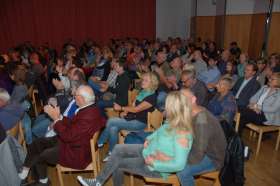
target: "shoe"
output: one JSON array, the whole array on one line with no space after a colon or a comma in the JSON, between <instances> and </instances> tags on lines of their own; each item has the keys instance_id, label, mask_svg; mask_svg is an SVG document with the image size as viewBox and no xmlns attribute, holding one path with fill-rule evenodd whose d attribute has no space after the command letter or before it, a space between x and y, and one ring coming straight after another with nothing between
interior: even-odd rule
<instances>
[{"instance_id":1,"label":"shoe","mask_svg":"<svg viewBox=\"0 0 280 186\"><path fill-rule=\"evenodd\" d=\"M111 157L111 152L109 152L107 156L103 159L103 162L105 162L109 161L110 155Z\"/></svg>"},{"instance_id":2,"label":"shoe","mask_svg":"<svg viewBox=\"0 0 280 186\"><path fill-rule=\"evenodd\" d=\"M37 182L26 185L27 186L50 186L51 184L50 179L49 181L49 178L47 183L42 183L38 181Z\"/></svg>"},{"instance_id":3,"label":"shoe","mask_svg":"<svg viewBox=\"0 0 280 186\"><path fill-rule=\"evenodd\" d=\"M101 185L96 179L92 179L84 178L80 176L77 176L78 181L84 186L101 186Z\"/></svg>"},{"instance_id":4,"label":"shoe","mask_svg":"<svg viewBox=\"0 0 280 186\"><path fill-rule=\"evenodd\" d=\"M31 183L28 182L28 179L27 178L23 180L21 180L21 182L20 186L26 186Z\"/></svg>"}]
</instances>

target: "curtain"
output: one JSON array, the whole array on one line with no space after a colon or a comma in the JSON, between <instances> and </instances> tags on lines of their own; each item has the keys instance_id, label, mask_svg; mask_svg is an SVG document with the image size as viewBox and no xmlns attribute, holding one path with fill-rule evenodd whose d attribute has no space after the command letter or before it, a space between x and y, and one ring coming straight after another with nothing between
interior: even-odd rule
<instances>
[{"instance_id":1,"label":"curtain","mask_svg":"<svg viewBox=\"0 0 280 186\"><path fill-rule=\"evenodd\" d=\"M79 44L86 39L89 38L101 44L105 43L111 38L116 38L131 37L155 39L155 26L156 4L155 0L1 0L0 13L0 52L5 52L9 48L24 42L29 41L38 46L47 43L52 47L59 49L66 40L71 39L76 43Z\"/></svg>"}]
</instances>

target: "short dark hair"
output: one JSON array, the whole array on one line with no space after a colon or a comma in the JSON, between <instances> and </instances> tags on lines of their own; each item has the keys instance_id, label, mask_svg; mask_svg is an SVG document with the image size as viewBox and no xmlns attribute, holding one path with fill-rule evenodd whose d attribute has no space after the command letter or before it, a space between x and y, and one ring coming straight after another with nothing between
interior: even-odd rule
<instances>
[{"instance_id":1,"label":"short dark hair","mask_svg":"<svg viewBox=\"0 0 280 186\"><path fill-rule=\"evenodd\" d=\"M258 71L258 67L256 63L252 62L250 62L246 65L249 65L253 67L253 71L257 72Z\"/></svg>"}]
</instances>

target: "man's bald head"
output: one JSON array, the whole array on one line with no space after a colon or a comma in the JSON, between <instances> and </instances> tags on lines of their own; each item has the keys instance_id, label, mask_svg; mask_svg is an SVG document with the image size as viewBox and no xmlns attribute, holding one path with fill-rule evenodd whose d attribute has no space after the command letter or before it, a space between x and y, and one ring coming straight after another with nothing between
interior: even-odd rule
<instances>
[{"instance_id":1,"label":"man's bald head","mask_svg":"<svg viewBox=\"0 0 280 186\"><path fill-rule=\"evenodd\" d=\"M95 96L93 91L92 88L86 85L82 85L77 89L76 93L76 97L75 95L77 105L80 107L87 105L92 104L95 102Z\"/></svg>"},{"instance_id":2,"label":"man's bald head","mask_svg":"<svg viewBox=\"0 0 280 186\"><path fill-rule=\"evenodd\" d=\"M191 101L192 106L197 106L196 101L197 98L196 97L190 89L183 88L182 90L181 88L181 92L182 92L185 97L186 95L186 99L187 98L190 103Z\"/></svg>"}]
</instances>

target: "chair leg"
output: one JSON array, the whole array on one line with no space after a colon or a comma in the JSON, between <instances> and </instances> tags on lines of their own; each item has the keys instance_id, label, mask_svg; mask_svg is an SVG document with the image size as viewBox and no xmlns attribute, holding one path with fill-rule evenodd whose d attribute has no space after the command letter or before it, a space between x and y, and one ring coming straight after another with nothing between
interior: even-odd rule
<instances>
[{"instance_id":1,"label":"chair leg","mask_svg":"<svg viewBox=\"0 0 280 186\"><path fill-rule=\"evenodd\" d=\"M278 150L280 141L280 128L279 130L277 140L275 148L276 152Z\"/></svg>"},{"instance_id":2,"label":"chair leg","mask_svg":"<svg viewBox=\"0 0 280 186\"><path fill-rule=\"evenodd\" d=\"M218 178L214 180L214 185L212 186L221 186L219 179L220 178Z\"/></svg>"},{"instance_id":3,"label":"chair leg","mask_svg":"<svg viewBox=\"0 0 280 186\"><path fill-rule=\"evenodd\" d=\"M59 167L57 167L57 170L58 178L60 186L64 186L63 177L62 178L62 173Z\"/></svg>"},{"instance_id":4,"label":"chair leg","mask_svg":"<svg viewBox=\"0 0 280 186\"><path fill-rule=\"evenodd\" d=\"M134 186L134 177L131 173L130 176L130 186Z\"/></svg>"},{"instance_id":5,"label":"chair leg","mask_svg":"<svg viewBox=\"0 0 280 186\"><path fill-rule=\"evenodd\" d=\"M252 136L253 135L253 131L251 130L250 129L249 138L250 140Z\"/></svg>"},{"instance_id":6,"label":"chair leg","mask_svg":"<svg viewBox=\"0 0 280 186\"><path fill-rule=\"evenodd\" d=\"M256 154L256 158L258 156L261 144L262 137L263 133L262 129L259 134L258 140Z\"/></svg>"}]
</instances>

